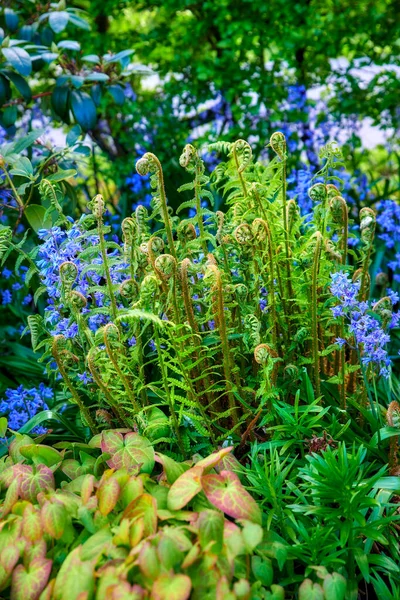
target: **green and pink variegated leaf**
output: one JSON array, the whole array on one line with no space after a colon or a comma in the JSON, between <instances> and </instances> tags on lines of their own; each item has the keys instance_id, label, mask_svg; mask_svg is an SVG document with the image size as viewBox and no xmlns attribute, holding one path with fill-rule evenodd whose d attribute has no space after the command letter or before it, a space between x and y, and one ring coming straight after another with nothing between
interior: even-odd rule
<instances>
[{"instance_id":1,"label":"green and pink variegated leaf","mask_svg":"<svg viewBox=\"0 0 400 600\"><path fill-rule=\"evenodd\" d=\"M207 499L215 506L226 514L236 519L246 519L256 523L261 524L261 512L259 507L255 501L242 485L237 475L228 471L223 471L219 474L214 474L204 475L201 479L202 486Z\"/></svg>"},{"instance_id":2,"label":"green and pink variegated leaf","mask_svg":"<svg viewBox=\"0 0 400 600\"><path fill-rule=\"evenodd\" d=\"M50 535L55 539L60 539L62 536L66 527L68 518L67 512L65 507L61 502L55 501L51 502L47 500L41 508L41 518L44 531Z\"/></svg>"},{"instance_id":3,"label":"green and pink variegated leaf","mask_svg":"<svg viewBox=\"0 0 400 600\"><path fill-rule=\"evenodd\" d=\"M199 539L201 547L204 549L208 548L212 552L216 554L220 554L222 550L223 546L224 523L225 519L223 513L213 510L205 510L200 512L197 524L199 531Z\"/></svg>"},{"instance_id":4,"label":"green and pink variegated leaf","mask_svg":"<svg viewBox=\"0 0 400 600\"><path fill-rule=\"evenodd\" d=\"M42 527L40 513L32 504L28 504L25 509L23 514L22 529L22 533L29 541L34 542L42 538Z\"/></svg>"},{"instance_id":5,"label":"green and pink variegated leaf","mask_svg":"<svg viewBox=\"0 0 400 600\"><path fill-rule=\"evenodd\" d=\"M224 470L234 472L240 477L240 473L243 469L239 461L235 457L232 453L231 453L222 457L214 466L215 470L219 473Z\"/></svg>"},{"instance_id":6,"label":"green and pink variegated leaf","mask_svg":"<svg viewBox=\"0 0 400 600\"><path fill-rule=\"evenodd\" d=\"M101 445L101 451L112 456L106 461L109 467L117 469L124 468L133 473L140 471L151 474L155 463L155 456L153 447L147 439L133 432L127 433L124 437L120 432L111 430L102 432Z\"/></svg>"},{"instance_id":7,"label":"green and pink variegated leaf","mask_svg":"<svg viewBox=\"0 0 400 600\"><path fill-rule=\"evenodd\" d=\"M7 490L3 504L1 508L1 517L3 518L9 513L10 513L14 505L17 501L20 495L21 479L22 478L18 477L12 481Z\"/></svg>"},{"instance_id":8,"label":"green and pink variegated leaf","mask_svg":"<svg viewBox=\"0 0 400 600\"><path fill-rule=\"evenodd\" d=\"M118 584L107 590L107 593L110 594L110 600L143 600L145 596L145 590L138 585L131 586L128 582L122 582Z\"/></svg>"},{"instance_id":9,"label":"green and pink variegated leaf","mask_svg":"<svg viewBox=\"0 0 400 600\"><path fill-rule=\"evenodd\" d=\"M129 504L123 513L122 517L131 519L132 520L138 518L143 518L144 524L144 531L143 533L145 537L156 533L158 520L157 515L157 502L151 495L144 493Z\"/></svg>"},{"instance_id":10,"label":"green and pink variegated leaf","mask_svg":"<svg viewBox=\"0 0 400 600\"><path fill-rule=\"evenodd\" d=\"M110 477L102 482L97 491L98 506L100 513L104 516L108 515L114 508L118 500L120 493L120 487L118 482L115 477Z\"/></svg>"},{"instance_id":11,"label":"green and pink variegated leaf","mask_svg":"<svg viewBox=\"0 0 400 600\"><path fill-rule=\"evenodd\" d=\"M13 573L11 592L11 600L37 600L44 589L45 588L49 578L52 566L52 561L44 558L37 558L32 561L26 569L22 564L17 566Z\"/></svg>"},{"instance_id":12,"label":"green and pink variegated leaf","mask_svg":"<svg viewBox=\"0 0 400 600\"><path fill-rule=\"evenodd\" d=\"M141 571L145 577L153 581L159 576L161 566L159 558L157 554L156 548L149 542L145 541L140 550L138 557L138 564Z\"/></svg>"},{"instance_id":13,"label":"green and pink variegated leaf","mask_svg":"<svg viewBox=\"0 0 400 600\"><path fill-rule=\"evenodd\" d=\"M75 459L66 459L62 461L60 469L64 474L72 480L83 474L81 464Z\"/></svg>"},{"instance_id":14,"label":"green and pink variegated leaf","mask_svg":"<svg viewBox=\"0 0 400 600\"><path fill-rule=\"evenodd\" d=\"M134 477L133 474L123 487L120 496L119 500L123 508L126 508L129 504L143 493L143 480L139 477Z\"/></svg>"},{"instance_id":15,"label":"green and pink variegated leaf","mask_svg":"<svg viewBox=\"0 0 400 600\"><path fill-rule=\"evenodd\" d=\"M189 501L201 491L202 487L201 479L204 469L200 466L196 465L178 477L171 487L168 493L167 503L169 510L179 510L185 506Z\"/></svg>"},{"instance_id":16,"label":"green and pink variegated leaf","mask_svg":"<svg viewBox=\"0 0 400 600\"><path fill-rule=\"evenodd\" d=\"M82 503L85 505L88 501L92 494L94 489L95 479L93 475L89 474L87 474L82 481L81 486L81 491L80 489Z\"/></svg>"},{"instance_id":17,"label":"green and pink variegated leaf","mask_svg":"<svg viewBox=\"0 0 400 600\"><path fill-rule=\"evenodd\" d=\"M38 494L47 490L55 488L54 476L52 470L48 467L44 465L38 465L35 470L24 474L21 479L20 494L23 499L35 502Z\"/></svg>"},{"instance_id":18,"label":"green and pink variegated leaf","mask_svg":"<svg viewBox=\"0 0 400 600\"><path fill-rule=\"evenodd\" d=\"M207 457L197 462L195 466L205 469L213 467L217 464L226 456L233 450L233 446L223 448L213 453Z\"/></svg>"},{"instance_id":19,"label":"green and pink variegated leaf","mask_svg":"<svg viewBox=\"0 0 400 600\"><path fill-rule=\"evenodd\" d=\"M164 574L159 576L153 585L151 593L151 600L187 600L190 596L192 585L191 580L188 576L183 574L173 575Z\"/></svg>"},{"instance_id":20,"label":"green and pink variegated leaf","mask_svg":"<svg viewBox=\"0 0 400 600\"><path fill-rule=\"evenodd\" d=\"M20 550L17 544L11 544L1 550L0 557L0 564L8 574L11 574L20 557Z\"/></svg>"},{"instance_id":21,"label":"green and pink variegated leaf","mask_svg":"<svg viewBox=\"0 0 400 600\"><path fill-rule=\"evenodd\" d=\"M51 579L48 584L40 596L39 600L52 600L53 596L53 592L55 581L55 579Z\"/></svg>"},{"instance_id":22,"label":"green and pink variegated leaf","mask_svg":"<svg viewBox=\"0 0 400 600\"><path fill-rule=\"evenodd\" d=\"M47 545L44 539L42 539L27 547L24 552L24 558L30 562L34 559L39 558L45 558L47 551Z\"/></svg>"}]
</instances>

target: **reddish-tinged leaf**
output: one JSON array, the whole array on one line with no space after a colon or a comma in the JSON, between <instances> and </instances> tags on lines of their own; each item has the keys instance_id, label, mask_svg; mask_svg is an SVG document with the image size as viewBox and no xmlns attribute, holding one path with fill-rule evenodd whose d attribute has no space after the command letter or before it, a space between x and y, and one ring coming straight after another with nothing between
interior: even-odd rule
<instances>
[{"instance_id":1,"label":"reddish-tinged leaf","mask_svg":"<svg viewBox=\"0 0 400 600\"><path fill-rule=\"evenodd\" d=\"M140 517L135 519L131 525L129 529L129 542L132 548L138 545L143 537L144 529L144 517Z\"/></svg>"},{"instance_id":2,"label":"reddish-tinged leaf","mask_svg":"<svg viewBox=\"0 0 400 600\"><path fill-rule=\"evenodd\" d=\"M242 467L239 461L235 457L234 455L230 453L222 457L214 466L215 470L219 473L224 470L235 472L240 478L240 472L242 471Z\"/></svg>"},{"instance_id":3,"label":"reddish-tinged leaf","mask_svg":"<svg viewBox=\"0 0 400 600\"><path fill-rule=\"evenodd\" d=\"M41 539L42 535L42 527L40 515L39 511L31 504L28 504L25 509L23 515L22 529L22 533L29 541L34 542Z\"/></svg>"},{"instance_id":4,"label":"reddish-tinged leaf","mask_svg":"<svg viewBox=\"0 0 400 600\"><path fill-rule=\"evenodd\" d=\"M35 502L40 491L43 492L49 489L54 489L55 485L53 473L50 468L44 465L38 465L36 468L36 472L32 471L23 475L21 480L20 493L23 499Z\"/></svg>"},{"instance_id":5,"label":"reddish-tinged leaf","mask_svg":"<svg viewBox=\"0 0 400 600\"><path fill-rule=\"evenodd\" d=\"M129 582L122 582L110 589L111 595L110 600L143 600L145 597L145 590L138 585L130 586Z\"/></svg>"},{"instance_id":6,"label":"reddish-tinged leaf","mask_svg":"<svg viewBox=\"0 0 400 600\"><path fill-rule=\"evenodd\" d=\"M138 558L138 562L140 570L142 571L143 575L153 581L157 578L160 573L160 562L157 553L156 548L152 546L150 542L145 542L141 547Z\"/></svg>"},{"instance_id":7,"label":"reddish-tinged leaf","mask_svg":"<svg viewBox=\"0 0 400 600\"><path fill-rule=\"evenodd\" d=\"M15 569L13 573L11 591L11 600L37 600L47 584L50 574L52 566L52 561L44 558L37 558L32 561L26 569L24 565L18 565Z\"/></svg>"},{"instance_id":8,"label":"reddish-tinged leaf","mask_svg":"<svg viewBox=\"0 0 400 600\"><path fill-rule=\"evenodd\" d=\"M181 566L182 569L186 569L193 565L195 561L196 561L200 554L200 547L198 543L196 543L189 551L182 563Z\"/></svg>"},{"instance_id":9,"label":"reddish-tinged leaf","mask_svg":"<svg viewBox=\"0 0 400 600\"><path fill-rule=\"evenodd\" d=\"M140 471L150 474L153 470L155 461L154 450L149 441L136 433L128 433L124 436L119 432L111 430L102 432L101 445L101 449L103 453L111 454L111 458L106 461L109 467L117 469L125 468L130 472L136 472L139 465Z\"/></svg>"},{"instance_id":10,"label":"reddish-tinged leaf","mask_svg":"<svg viewBox=\"0 0 400 600\"><path fill-rule=\"evenodd\" d=\"M173 484L169 490L167 502L169 510L179 510L185 506L190 500L202 490L201 478L204 469L196 465L196 466L183 473Z\"/></svg>"},{"instance_id":11,"label":"reddish-tinged leaf","mask_svg":"<svg viewBox=\"0 0 400 600\"><path fill-rule=\"evenodd\" d=\"M28 562L32 562L33 559L38 558L45 558L47 551L47 546L45 541L46 540L42 539L33 544L24 550L24 557Z\"/></svg>"},{"instance_id":12,"label":"reddish-tinged leaf","mask_svg":"<svg viewBox=\"0 0 400 600\"><path fill-rule=\"evenodd\" d=\"M164 574L159 576L157 580L154 582L151 593L151 600L187 600L190 596L192 584L191 583L191 579L186 575L181 574L173 575Z\"/></svg>"},{"instance_id":13,"label":"reddish-tinged leaf","mask_svg":"<svg viewBox=\"0 0 400 600\"><path fill-rule=\"evenodd\" d=\"M53 595L52 597L55 581L55 579L52 579L48 584L40 596L39 600L52 600Z\"/></svg>"},{"instance_id":14,"label":"reddish-tinged leaf","mask_svg":"<svg viewBox=\"0 0 400 600\"><path fill-rule=\"evenodd\" d=\"M242 485L237 475L228 471L223 471L219 474L214 474L204 475L201 479L204 492L208 500L215 506L226 514L236 519L246 519L256 523L261 524L261 512L259 507L255 501Z\"/></svg>"},{"instance_id":15,"label":"reddish-tinged leaf","mask_svg":"<svg viewBox=\"0 0 400 600\"><path fill-rule=\"evenodd\" d=\"M52 502L46 501L41 510L41 517L43 529L55 539L60 539L64 532L67 523L68 515L65 506L60 502L56 501Z\"/></svg>"},{"instance_id":16,"label":"reddish-tinged leaf","mask_svg":"<svg viewBox=\"0 0 400 600\"><path fill-rule=\"evenodd\" d=\"M64 474L72 480L76 478L82 474L82 468L80 462L75 459L65 459L62 463L60 469Z\"/></svg>"},{"instance_id":17,"label":"reddish-tinged leaf","mask_svg":"<svg viewBox=\"0 0 400 600\"><path fill-rule=\"evenodd\" d=\"M87 504L87 503L93 492L94 488L95 479L93 475L89 474L87 474L84 478L81 485L81 497L83 505Z\"/></svg>"},{"instance_id":18,"label":"reddish-tinged leaf","mask_svg":"<svg viewBox=\"0 0 400 600\"><path fill-rule=\"evenodd\" d=\"M128 505L123 514L123 518L133 519L142 517L144 522L144 537L155 534L157 530L157 504L155 498L148 494L144 493Z\"/></svg>"},{"instance_id":19,"label":"reddish-tinged leaf","mask_svg":"<svg viewBox=\"0 0 400 600\"><path fill-rule=\"evenodd\" d=\"M103 481L97 491L98 502L98 506L100 513L104 516L108 515L114 508L118 500L120 492L120 487L117 480L113 477L111 477Z\"/></svg>"},{"instance_id":20,"label":"reddish-tinged leaf","mask_svg":"<svg viewBox=\"0 0 400 600\"><path fill-rule=\"evenodd\" d=\"M8 574L11 574L20 557L20 550L17 545L12 544L2 549L0 556L0 564Z\"/></svg>"},{"instance_id":21,"label":"reddish-tinged leaf","mask_svg":"<svg viewBox=\"0 0 400 600\"><path fill-rule=\"evenodd\" d=\"M233 446L223 448L213 453L207 457L197 462L195 466L200 467L204 469L208 468L213 467L227 455L233 450Z\"/></svg>"},{"instance_id":22,"label":"reddish-tinged leaf","mask_svg":"<svg viewBox=\"0 0 400 600\"><path fill-rule=\"evenodd\" d=\"M3 519L12 509L14 505L17 501L19 497L20 489L21 486L20 477L18 477L12 481L7 490L3 504L2 508L1 513Z\"/></svg>"}]
</instances>

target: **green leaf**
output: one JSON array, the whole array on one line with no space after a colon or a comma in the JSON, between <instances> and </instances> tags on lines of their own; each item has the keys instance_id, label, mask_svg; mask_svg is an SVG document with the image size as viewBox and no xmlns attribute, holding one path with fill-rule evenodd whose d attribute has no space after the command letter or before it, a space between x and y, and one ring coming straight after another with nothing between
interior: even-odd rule
<instances>
[{"instance_id":1,"label":"green leaf","mask_svg":"<svg viewBox=\"0 0 400 600\"><path fill-rule=\"evenodd\" d=\"M56 86L53 91L51 97L51 101L53 109L57 115L64 119L68 116L69 104L69 97L70 91L67 86Z\"/></svg>"},{"instance_id":2,"label":"green leaf","mask_svg":"<svg viewBox=\"0 0 400 600\"><path fill-rule=\"evenodd\" d=\"M2 48L1 51L5 58L18 73L23 76L29 76L31 72L32 68L31 58L28 53L24 49L17 46Z\"/></svg>"},{"instance_id":3,"label":"green leaf","mask_svg":"<svg viewBox=\"0 0 400 600\"><path fill-rule=\"evenodd\" d=\"M256 580L261 582L263 586L269 587L273 582L273 569L271 560L268 558L255 555L251 559L251 567Z\"/></svg>"},{"instance_id":4,"label":"green leaf","mask_svg":"<svg viewBox=\"0 0 400 600\"><path fill-rule=\"evenodd\" d=\"M199 528L199 539L201 547L204 549L208 548L211 553L218 555L222 552L223 544L224 523L225 521L223 514L220 512L212 510L205 510L200 512L197 524Z\"/></svg>"},{"instance_id":5,"label":"green leaf","mask_svg":"<svg viewBox=\"0 0 400 600\"><path fill-rule=\"evenodd\" d=\"M64 41L60 41L57 45L58 48L71 50L75 51L79 51L81 47L79 43L80 42L78 42L74 40L62 40Z\"/></svg>"},{"instance_id":6,"label":"green leaf","mask_svg":"<svg viewBox=\"0 0 400 600\"><path fill-rule=\"evenodd\" d=\"M36 464L43 464L49 467L61 462L63 457L62 454L55 449L50 446L38 444L30 444L20 447L20 452L23 457L30 459Z\"/></svg>"},{"instance_id":7,"label":"green leaf","mask_svg":"<svg viewBox=\"0 0 400 600\"><path fill-rule=\"evenodd\" d=\"M97 72L93 72L86 76L85 77L85 81L94 82L106 82L110 80L109 76L105 73Z\"/></svg>"},{"instance_id":8,"label":"green leaf","mask_svg":"<svg viewBox=\"0 0 400 600\"><path fill-rule=\"evenodd\" d=\"M24 213L29 223L33 230L37 233L41 229L47 229L51 227L52 221L49 217L45 218L46 210L42 205L30 204L25 209Z\"/></svg>"},{"instance_id":9,"label":"green leaf","mask_svg":"<svg viewBox=\"0 0 400 600\"><path fill-rule=\"evenodd\" d=\"M52 596L52 600L78 600L86 591L87 595L82 597L93 598L94 588L94 574L93 569L94 563L90 560L83 561L81 558L82 547L77 547L70 553L62 564L57 576Z\"/></svg>"},{"instance_id":10,"label":"green leaf","mask_svg":"<svg viewBox=\"0 0 400 600\"><path fill-rule=\"evenodd\" d=\"M96 123L96 107L91 97L87 93L74 90L71 93L71 109L76 120L85 132L86 131L93 129Z\"/></svg>"},{"instance_id":11,"label":"green leaf","mask_svg":"<svg viewBox=\"0 0 400 600\"><path fill-rule=\"evenodd\" d=\"M5 436L8 426L8 422L6 417L0 417L0 438L6 437Z\"/></svg>"},{"instance_id":12,"label":"green leaf","mask_svg":"<svg viewBox=\"0 0 400 600\"><path fill-rule=\"evenodd\" d=\"M26 102L30 102L32 98L32 93L30 88L26 80L20 75L8 70L2 71L6 77L11 81Z\"/></svg>"},{"instance_id":13,"label":"green leaf","mask_svg":"<svg viewBox=\"0 0 400 600\"><path fill-rule=\"evenodd\" d=\"M314 583L309 579L305 579L299 587L298 596L299 600L324 600L324 593L322 588L320 584Z\"/></svg>"},{"instance_id":14,"label":"green leaf","mask_svg":"<svg viewBox=\"0 0 400 600\"><path fill-rule=\"evenodd\" d=\"M241 519L245 519L261 525L261 512L257 503L242 485L237 475L228 471L221 471L220 474L203 475L201 478L201 483L205 494L208 500L215 506L226 514L234 518Z\"/></svg>"},{"instance_id":15,"label":"green leaf","mask_svg":"<svg viewBox=\"0 0 400 600\"><path fill-rule=\"evenodd\" d=\"M11 88L8 80L1 74L0 75L0 107L4 104L10 99L11 95Z\"/></svg>"},{"instance_id":16,"label":"green leaf","mask_svg":"<svg viewBox=\"0 0 400 600\"><path fill-rule=\"evenodd\" d=\"M343 576L338 573L333 573L327 575L324 579L323 584L323 588L325 596L325 600L344 600L346 594L346 590L347 584L346 580Z\"/></svg>"},{"instance_id":17,"label":"green leaf","mask_svg":"<svg viewBox=\"0 0 400 600\"><path fill-rule=\"evenodd\" d=\"M121 86L117 85L112 85L108 87L108 90L112 96L117 105L123 105L125 101L125 95L123 90Z\"/></svg>"},{"instance_id":18,"label":"green leaf","mask_svg":"<svg viewBox=\"0 0 400 600\"><path fill-rule=\"evenodd\" d=\"M12 600L37 600L47 583L51 572L52 564L52 560L44 558L34 558L26 568L24 565L18 565L13 572L11 596Z\"/></svg>"},{"instance_id":19,"label":"green leaf","mask_svg":"<svg viewBox=\"0 0 400 600\"><path fill-rule=\"evenodd\" d=\"M47 175L47 180L53 182L57 182L65 180L75 176L78 172L74 169L70 169L64 170L60 169L55 173L48 176Z\"/></svg>"},{"instance_id":20,"label":"green leaf","mask_svg":"<svg viewBox=\"0 0 400 600\"><path fill-rule=\"evenodd\" d=\"M49 18L49 24L51 28L55 33L59 33L63 31L67 25L69 20L69 13L65 11L56 11L50 13Z\"/></svg>"},{"instance_id":21,"label":"green leaf","mask_svg":"<svg viewBox=\"0 0 400 600\"><path fill-rule=\"evenodd\" d=\"M178 463L171 458L167 456L160 453L156 453L156 462L161 463L168 482L171 485L186 471L189 469L189 465L182 463Z\"/></svg>"},{"instance_id":22,"label":"green leaf","mask_svg":"<svg viewBox=\"0 0 400 600\"><path fill-rule=\"evenodd\" d=\"M181 574L175 575L171 575L165 574L158 577L154 583L152 588L151 595L152 600L188 600L192 588L191 579L186 575Z\"/></svg>"},{"instance_id":23,"label":"green leaf","mask_svg":"<svg viewBox=\"0 0 400 600\"><path fill-rule=\"evenodd\" d=\"M111 477L104 480L101 484L97 491L98 502L98 506L100 513L104 516L108 515L114 508L118 500L121 491L119 483L115 477Z\"/></svg>"},{"instance_id":24,"label":"green leaf","mask_svg":"<svg viewBox=\"0 0 400 600\"><path fill-rule=\"evenodd\" d=\"M19 19L18 15L12 8L6 7L4 10L4 14L6 26L10 31L16 31L18 27Z\"/></svg>"}]
</instances>

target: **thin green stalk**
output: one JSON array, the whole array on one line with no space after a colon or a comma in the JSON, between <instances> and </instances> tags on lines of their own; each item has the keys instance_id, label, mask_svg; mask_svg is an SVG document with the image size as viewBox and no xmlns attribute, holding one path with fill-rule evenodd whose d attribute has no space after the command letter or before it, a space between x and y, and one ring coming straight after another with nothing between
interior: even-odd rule
<instances>
[{"instance_id":1,"label":"thin green stalk","mask_svg":"<svg viewBox=\"0 0 400 600\"><path fill-rule=\"evenodd\" d=\"M319 231L315 233L316 245L314 255L312 278L312 301L311 305L312 315L312 347L314 367L314 378L315 382L316 396L319 397L321 392L320 387L319 356L318 327L318 292L317 294L319 266L321 250L322 236Z\"/></svg>"}]
</instances>

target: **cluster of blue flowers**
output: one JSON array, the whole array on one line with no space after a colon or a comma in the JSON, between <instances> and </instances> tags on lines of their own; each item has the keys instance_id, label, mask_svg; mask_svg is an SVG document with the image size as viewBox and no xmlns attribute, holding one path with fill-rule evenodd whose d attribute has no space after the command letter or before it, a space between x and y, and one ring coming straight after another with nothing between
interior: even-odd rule
<instances>
[{"instance_id":1,"label":"cluster of blue flowers","mask_svg":"<svg viewBox=\"0 0 400 600\"><path fill-rule=\"evenodd\" d=\"M48 410L48 406L47 401L52 399L54 395L53 390L42 383L36 388L27 389L21 385L15 389L6 389L5 396L0 402L0 415L8 417L8 427L12 430L17 431L39 412L43 410ZM46 429L41 426L37 426L31 431L39 435L45 433Z\"/></svg>"},{"instance_id":2,"label":"cluster of blue flowers","mask_svg":"<svg viewBox=\"0 0 400 600\"><path fill-rule=\"evenodd\" d=\"M16 272L12 271L6 267L3 268L1 275L6 286L5 288L1 290L1 304L4 306L10 305L13 301L21 302L23 306L28 306L32 301L32 295L28 293L24 284L27 270L28 270L26 266L20 266ZM21 298L20 294L22 290L23 294Z\"/></svg>"},{"instance_id":3,"label":"cluster of blue flowers","mask_svg":"<svg viewBox=\"0 0 400 600\"><path fill-rule=\"evenodd\" d=\"M39 247L36 263L39 268L42 281L46 287L48 298L48 303L45 309L45 319L52 327L53 335L62 334L67 338L75 338L78 334L78 325L68 317L64 317L64 308L61 298L61 283L59 270L62 263L69 260L77 266L78 274L74 289L81 294L88 300L88 305L80 311L84 314L90 313L91 306L101 307L106 306L108 301L103 293L99 291L90 294L89 289L93 286L100 284L102 277L95 269L83 270L88 264L81 261L80 254L84 249L99 244L99 239L97 233L86 233L80 221L67 230L63 230L59 227L54 227L48 230L39 230L38 235L43 242ZM93 331L109 322L109 315L99 313L88 316L88 327ZM111 266L110 271L111 278L113 283L121 283L126 277L125 265L119 265L115 267ZM91 259L91 264L96 265L103 264L100 251L97 256Z\"/></svg>"},{"instance_id":4,"label":"cluster of blue flowers","mask_svg":"<svg viewBox=\"0 0 400 600\"><path fill-rule=\"evenodd\" d=\"M360 288L360 281L353 282L347 273L339 272L331 275L331 294L340 301L332 309L333 317L345 317L348 323L349 332L354 336L355 345L361 355L363 365L374 365L378 367L379 374L387 378L389 374L389 369L391 362L386 347L390 339L388 333L384 330L379 321L368 313L370 306L368 302L358 300ZM392 317L389 327L397 326L400 316L396 313ZM397 293L389 291L389 297L393 305L399 300ZM341 346L348 342L339 337L336 342Z\"/></svg>"}]
</instances>

